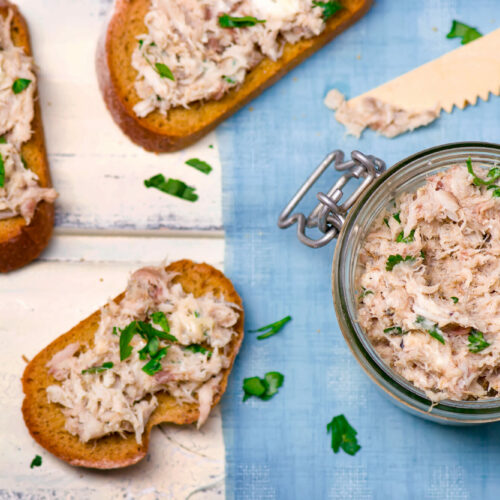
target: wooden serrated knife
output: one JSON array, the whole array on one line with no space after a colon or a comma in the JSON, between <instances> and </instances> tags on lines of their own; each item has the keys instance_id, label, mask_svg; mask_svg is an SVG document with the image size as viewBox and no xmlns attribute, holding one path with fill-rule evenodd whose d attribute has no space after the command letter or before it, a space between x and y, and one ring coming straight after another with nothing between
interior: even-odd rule
<instances>
[{"instance_id":1,"label":"wooden serrated knife","mask_svg":"<svg viewBox=\"0 0 500 500\"><path fill-rule=\"evenodd\" d=\"M489 97L490 92L496 96L500 95L500 28L482 37L417 68L346 102L349 107L368 97L376 98L397 108L414 112L443 109L449 113L456 106L461 109L468 105L475 105L478 97L486 101Z\"/></svg>"}]
</instances>

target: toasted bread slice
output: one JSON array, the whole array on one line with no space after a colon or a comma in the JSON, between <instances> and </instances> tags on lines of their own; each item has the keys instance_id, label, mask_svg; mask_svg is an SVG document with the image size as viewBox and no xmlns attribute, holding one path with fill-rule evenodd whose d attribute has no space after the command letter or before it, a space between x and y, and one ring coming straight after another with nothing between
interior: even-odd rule
<instances>
[{"instance_id":1,"label":"toasted bread slice","mask_svg":"<svg viewBox=\"0 0 500 500\"><path fill-rule=\"evenodd\" d=\"M344 8L327 21L325 30L318 36L285 46L282 57L276 61L266 58L248 73L242 85L230 91L221 99L193 103L188 110L179 106L168 111L167 116L155 111L143 118L138 118L132 109L139 100L134 88L134 84L137 74L131 63L132 54L137 44L137 36L147 31L143 20L149 8L150 0L116 0L114 11L103 39L98 44L96 65L100 88L107 106L115 121L130 139L148 151L161 152L170 152L184 148L198 140L280 78L307 57L312 54L361 17L369 10L372 0L342 0Z\"/></svg>"},{"instance_id":2,"label":"toasted bread slice","mask_svg":"<svg viewBox=\"0 0 500 500\"><path fill-rule=\"evenodd\" d=\"M53 204L43 201L38 204L34 216L28 226L23 217L18 216L0 221L0 272L7 272L22 267L37 257L47 245L52 233L54 222L54 209ZM46 153L40 108L36 92L35 95L35 110L32 126L32 138L21 146L21 154L29 168L37 174L41 187L51 187L51 181ZM26 22L16 6L6 0L0 0L0 14L4 19L7 15L10 8L14 13L11 25L11 37L14 45L22 47L27 55L32 55L28 30Z\"/></svg>"},{"instance_id":3,"label":"toasted bread slice","mask_svg":"<svg viewBox=\"0 0 500 500\"><path fill-rule=\"evenodd\" d=\"M134 434L130 434L125 438L115 434L84 443L76 436L72 435L65 430L65 418L59 406L48 402L46 388L57 382L48 372L46 364L58 352L75 341L91 346L100 320L100 311L97 311L66 333L59 337L37 355L27 366L22 379L25 396L22 409L25 422L33 438L43 447L61 459L73 465L103 469L119 468L133 464L142 459L147 453L150 433L153 426L164 422L181 425L194 423L198 420L199 408L197 404L178 404L170 394L160 392L155 394L160 403L151 416L142 437L142 444L137 443ZM167 271L179 273L174 282L179 282L185 291L197 297L209 292L241 307L242 303L231 282L219 271L207 264L197 264L186 259L169 264ZM218 393L214 398L212 407L218 403L226 388L229 374L243 339L244 312L242 308L235 329L237 333L230 342L230 367L224 370ZM114 299L118 304L122 299L123 293Z\"/></svg>"}]
</instances>

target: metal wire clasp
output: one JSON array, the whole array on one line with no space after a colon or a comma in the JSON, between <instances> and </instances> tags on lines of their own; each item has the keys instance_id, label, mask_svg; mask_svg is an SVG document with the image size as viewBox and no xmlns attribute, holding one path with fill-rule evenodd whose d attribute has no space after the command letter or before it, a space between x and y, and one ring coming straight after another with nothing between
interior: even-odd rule
<instances>
[{"instance_id":1,"label":"metal wire clasp","mask_svg":"<svg viewBox=\"0 0 500 500\"><path fill-rule=\"evenodd\" d=\"M329 153L293 197L282 212L278 220L278 226L283 229L288 228L297 222L297 235L300 241L310 247L315 248L322 247L338 236L344 222L347 212L354 204L362 193L386 168L385 162L378 158L371 155L365 155L358 151L352 151L350 160L344 161L344 154L340 149ZM303 213L291 214L304 196L333 162L336 170L344 173L326 194L319 192L316 196L319 202L307 218ZM339 203L343 196L342 190L351 178L364 178L362 182L350 196L339 206ZM324 235L316 239L310 238L306 233L306 228L314 228L318 228Z\"/></svg>"}]
</instances>

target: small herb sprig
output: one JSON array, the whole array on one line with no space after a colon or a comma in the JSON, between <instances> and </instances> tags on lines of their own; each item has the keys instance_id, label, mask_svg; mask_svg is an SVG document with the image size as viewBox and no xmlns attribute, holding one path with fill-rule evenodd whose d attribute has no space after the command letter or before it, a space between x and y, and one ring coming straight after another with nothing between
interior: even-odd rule
<instances>
[{"instance_id":1,"label":"small herb sprig","mask_svg":"<svg viewBox=\"0 0 500 500\"><path fill-rule=\"evenodd\" d=\"M270 399L277 393L279 388L283 385L284 379L284 375L278 372L269 372L265 374L264 378L254 377L245 378L243 382L243 389L244 393L243 400L244 401L253 396L266 401Z\"/></svg>"},{"instance_id":2,"label":"small herb sprig","mask_svg":"<svg viewBox=\"0 0 500 500\"><path fill-rule=\"evenodd\" d=\"M469 157L466 161L467 169L469 173L473 178L473 184L479 187L482 186L486 186L488 190L493 190L492 195L494 197L500 197L500 187L494 183L500 178L500 167L493 167L488 171L487 176L490 180L485 180L476 175L473 169L471 158Z\"/></svg>"},{"instance_id":3,"label":"small herb sprig","mask_svg":"<svg viewBox=\"0 0 500 500\"><path fill-rule=\"evenodd\" d=\"M42 457L39 455L35 455L35 456L31 462L30 467L32 469L35 467L40 467L42 464Z\"/></svg>"},{"instance_id":4,"label":"small herb sprig","mask_svg":"<svg viewBox=\"0 0 500 500\"><path fill-rule=\"evenodd\" d=\"M401 231L398 235L396 239L396 242L401 243L405 243L407 244L415 241L414 240L415 229L412 229L409 234L409 235L405 237L404 235L404 231Z\"/></svg>"},{"instance_id":5,"label":"small herb sprig","mask_svg":"<svg viewBox=\"0 0 500 500\"><path fill-rule=\"evenodd\" d=\"M482 34L475 28L469 26L456 20L453 20L450 32L445 36L450 39L453 38L461 38L461 44L464 45L478 38L482 37Z\"/></svg>"},{"instance_id":6,"label":"small herb sprig","mask_svg":"<svg viewBox=\"0 0 500 500\"><path fill-rule=\"evenodd\" d=\"M222 14L218 19L219 25L223 28L238 28L251 27L257 24L267 22L264 20L260 20L252 16L237 17L231 16L228 14Z\"/></svg>"},{"instance_id":7,"label":"small herb sprig","mask_svg":"<svg viewBox=\"0 0 500 500\"><path fill-rule=\"evenodd\" d=\"M434 323L422 316L418 315L415 321L424 328L430 336L434 338L440 342L440 343L445 344L445 340L443 336L443 332L439 328L437 323Z\"/></svg>"},{"instance_id":8,"label":"small herb sprig","mask_svg":"<svg viewBox=\"0 0 500 500\"><path fill-rule=\"evenodd\" d=\"M274 335L280 331L292 318L291 316L286 316L280 320L255 330L248 330L252 333L261 332L266 332L261 335L257 336L257 339L260 340L265 339Z\"/></svg>"},{"instance_id":9,"label":"small herb sprig","mask_svg":"<svg viewBox=\"0 0 500 500\"><path fill-rule=\"evenodd\" d=\"M469 334L468 339L469 343L468 346L469 351L473 353L477 353L487 348L491 344L486 341L482 332L472 328Z\"/></svg>"},{"instance_id":10,"label":"small herb sprig","mask_svg":"<svg viewBox=\"0 0 500 500\"><path fill-rule=\"evenodd\" d=\"M193 158L186 161L185 164L194 168L205 174L209 174L212 170L212 167L207 163L197 158Z\"/></svg>"},{"instance_id":11,"label":"small herb sprig","mask_svg":"<svg viewBox=\"0 0 500 500\"><path fill-rule=\"evenodd\" d=\"M15 80L12 86L12 91L13 89L14 94L18 94L25 90L29 85L32 81L29 79L20 78Z\"/></svg>"},{"instance_id":12,"label":"small herb sprig","mask_svg":"<svg viewBox=\"0 0 500 500\"><path fill-rule=\"evenodd\" d=\"M387 333L391 335L403 335L408 333L408 332L403 330L402 327L398 326L391 326L393 327L389 327L383 330L385 334L386 333Z\"/></svg>"},{"instance_id":13,"label":"small herb sprig","mask_svg":"<svg viewBox=\"0 0 500 500\"><path fill-rule=\"evenodd\" d=\"M113 362L104 362L102 365L98 366L94 366L87 369L82 370L81 374L90 373L88 374L100 373L112 368L114 366Z\"/></svg>"},{"instance_id":14,"label":"small herb sprig","mask_svg":"<svg viewBox=\"0 0 500 500\"><path fill-rule=\"evenodd\" d=\"M192 344L185 347L184 348L185 351L190 351L194 353L197 353L206 354L208 359L210 359L212 355L212 353L213 352L199 344Z\"/></svg>"},{"instance_id":15,"label":"small herb sprig","mask_svg":"<svg viewBox=\"0 0 500 500\"><path fill-rule=\"evenodd\" d=\"M325 21L331 17L343 8L342 4L335 0L321 1L313 0L313 7L320 7L324 10L322 16Z\"/></svg>"},{"instance_id":16,"label":"small herb sprig","mask_svg":"<svg viewBox=\"0 0 500 500\"><path fill-rule=\"evenodd\" d=\"M183 182L179 180L170 178L167 181L162 174L158 174L144 181L144 185L148 188L153 187L167 194L192 202L198 201L198 196L195 192L196 188L187 185Z\"/></svg>"},{"instance_id":17,"label":"small herb sprig","mask_svg":"<svg viewBox=\"0 0 500 500\"><path fill-rule=\"evenodd\" d=\"M396 265L403 262L412 262L416 260L416 258L412 256L407 256L403 258L400 254L395 254L397 255L390 255L387 260L386 263L386 270L388 271L392 271L395 265Z\"/></svg>"},{"instance_id":18,"label":"small herb sprig","mask_svg":"<svg viewBox=\"0 0 500 500\"><path fill-rule=\"evenodd\" d=\"M341 449L349 455L354 456L361 448L357 440L357 431L350 425L345 416L342 414L334 417L327 425L327 433L331 433L331 447L334 453L338 453Z\"/></svg>"}]
</instances>

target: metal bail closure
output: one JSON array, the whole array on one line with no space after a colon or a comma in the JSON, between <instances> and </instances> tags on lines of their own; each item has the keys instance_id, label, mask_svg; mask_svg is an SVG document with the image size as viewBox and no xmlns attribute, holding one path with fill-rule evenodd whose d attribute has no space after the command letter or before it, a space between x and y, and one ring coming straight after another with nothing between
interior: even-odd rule
<instances>
[{"instance_id":1,"label":"metal bail closure","mask_svg":"<svg viewBox=\"0 0 500 500\"><path fill-rule=\"evenodd\" d=\"M385 162L374 156L364 154L358 151L352 151L350 160L344 161L344 153L340 150L336 150L328 154L293 197L282 212L278 220L278 227L285 229L297 222L297 235L300 241L310 247L315 248L322 247L337 237L344 223L347 212L354 204L363 192L386 168ZM298 204L333 162L336 171L344 173L326 194L319 192L316 196L319 202L307 218L303 213L291 214ZM356 189L343 203L339 204L343 196L342 190L351 178L364 179ZM324 235L316 239L310 238L306 233L306 228L314 228L318 228Z\"/></svg>"}]
</instances>

